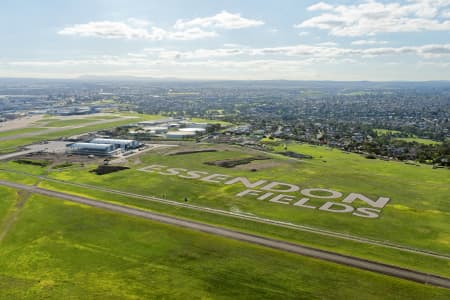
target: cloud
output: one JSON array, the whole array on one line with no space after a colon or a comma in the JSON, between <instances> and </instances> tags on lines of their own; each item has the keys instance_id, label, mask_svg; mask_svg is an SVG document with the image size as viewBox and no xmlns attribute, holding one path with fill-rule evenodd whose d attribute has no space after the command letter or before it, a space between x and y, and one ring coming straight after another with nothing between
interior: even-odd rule
<instances>
[{"instance_id":1,"label":"cloud","mask_svg":"<svg viewBox=\"0 0 450 300\"><path fill-rule=\"evenodd\" d=\"M176 60L203 60L228 57L241 57L240 61L244 61L243 59L257 56L266 57L271 57L275 56L280 57L294 58L303 57L323 61L328 61L332 59L364 58L384 56L413 55L428 58L432 58L450 56L450 44L431 44L419 46L403 47L388 47L358 48L338 47L338 44L331 42L327 42L314 45L298 45L278 47L253 48L236 45L233 47L228 47L212 49L197 49L189 51L184 51L170 50L162 48L148 48L143 51L149 56L157 59Z\"/></svg>"},{"instance_id":2,"label":"cloud","mask_svg":"<svg viewBox=\"0 0 450 300\"><path fill-rule=\"evenodd\" d=\"M174 26L175 29L184 29L192 27L211 28L234 29L238 29L252 27L260 26L264 24L264 22L260 20L248 19L243 17L239 14L230 13L226 11L223 11L213 16L200 18L196 18L191 20L182 20L184 19L177 20Z\"/></svg>"},{"instance_id":3,"label":"cloud","mask_svg":"<svg viewBox=\"0 0 450 300\"><path fill-rule=\"evenodd\" d=\"M302 37L302 36L306 36L309 35L309 32L305 31L302 31L297 34Z\"/></svg>"},{"instance_id":4,"label":"cloud","mask_svg":"<svg viewBox=\"0 0 450 300\"><path fill-rule=\"evenodd\" d=\"M123 22L105 21L97 21L74 25L66 27L59 31L58 34L70 36L93 37L108 39L128 39L163 40L192 40L215 37L218 33L210 29L216 28L223 29L238 29L263 25L263 21L244 18L239 14L230 13L226 11L222 11L214 16L189 20L177 20L172 29L168 30L154 26L149 28L150 22L140 19L130 18Z\"/></svg>"},{"instance_id":5,"label":"cloud","mask_svg":"<svg viewBox=\"0 0 450 300\"><path fill-rule=\"evenodd\" d=\"M331 7L324 3L320 2L315 5L309 7L311 11L326 8L326 11L295 25L296 28L315 28L329 31L330 35L341 36L362 36L366 35L371 36L379 33L394 32L446 31L450 30L450 20L439 20L438 15L441 10L450 5L450 1L446 0L411 0L406 3L400 3L396 2L386 3L373 0L369 0L355 5L339 5Z\"/></svg>"},{"instance_id":6,"label":"cloud","mask_svg":"<svg viewBox=\"0 0 450 300\"><path fill-rule=\"evenodd\" d=\"M87 37L95 37L107 39L134 39L157 40L191 40L214 37L218 34L212 31L206 31L200 28L190 28L185 30L169 31L157 27L153 27L149 29L145 28L148 24L146 21L134 19L130 19L126 22L115 22L107 21L91 22L83 24L77 24L63 29L58 32L58 34L63 35Z\"/></svg>"},{"instance_id":7,"label":"cloud","mask_svg":"<svg viewBox=\"0 0 450 300\"><path fill-rule=\"evenodd\" d=\"M320 3L317 3L308 7L307 10L310 11L326 10L330 10L333 9L333 6L329 4L322 2L318 2Z\"/></svg>"},{"instance_id":8,"label":"cloud","mask_svg":"<svg viewBox=\"0 0 450 300\"><path fill-rule=\"evenodd\" d=\"M356 40L351 42L352 45L360 46L363 45L377 45L386 44L389 42L385 41L372 40L374 39L370 40Z\"/></svg>"},{"instance_id":9,"label":"cloud","mask_svg":"<svg viewBox=\"0 0 450 300\"><path fill-rule=\"evenodd\" d=\"M323 42L321 43L316 44L319 46L332 47L336 46L339 44L335 42Z\"/></svg>"}]
</instances>

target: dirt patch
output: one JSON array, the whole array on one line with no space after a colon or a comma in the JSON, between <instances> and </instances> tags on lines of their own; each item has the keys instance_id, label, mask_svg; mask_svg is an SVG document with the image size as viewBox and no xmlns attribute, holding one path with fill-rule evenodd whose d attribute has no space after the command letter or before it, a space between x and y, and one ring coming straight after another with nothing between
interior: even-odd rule
<instances>
[{"instance_id":1,"label":"dirt patch","mask_svg":"<svg viewBox=\"0 0 450 300\"><path fill-rule=\"evenodd\" d=\"M99 166L95 169L88 172L94 173L98 175L103 175L120 171L124 170L129 169L129 167L117 166L116 166L103 165Z\"/></svg>"},{"instance_id":2,"label":"dirt patch","mask_svg":"<svg viewBox=\"0 0 450 300\"><path fill-rule=\"evenodd\" d=\"M216 152L219 150L213 149L206 149L202 150L197 150L183 151L173 152L168 154L169 156L178 155L185 155L189 154L204 153L212 152Z\"/></svg>"},{"instance_id":3,"label":"dirt patch","mask_svg":"<svg viewBox=\"0 0 450 300\"><path fill-rule=\"evenodd\" d=\"M35 115L35 116L19 118L14 120L3 122L0 123L0 131L6 131L18 129L26 128L31 126L31 124L42 119L43 115Z\"/></svg>"},{"instance_id":4,"label":"dirt patch","mask_svg":"<svg viewBox=\"0 0 450 300\"><path fill-rule=\"evenodd\" d=\"M267 169L283 166L287 166L290 164L289 163L277 161L275 160L261 160L257 161L252 161L251 163L243 165L236 166L235 168L241 170L250 171L254 172Z\"/></svg>"},{"instance_id":5,"label":"dirt patch","mask_svg":"<svg viewBox=\"0 0 450 300\"><path fill-rule=\"evenodd\" d=\"M253 156L255 157L251 157L239 159L231 159L221 160L209 162L205 162L204 164L222 167L227 168L233 168L240 165L243 165L251 163L252 161L261 160L266 160L270 159L270 158L263 156Z\"/></svg>"},{"instance_id":6,"label":"dirt patch","mask_svg":"<svg viewBox=\"0 0 450 300\"><path fill-rule=\"evenodd\" d=\"M290 151L286 151L284 152L277 152L275 153L280 154L289 157L300 159L312 159L313 157L309 155L298 153Z\"/></svg>"},{"instance_id":7,"label":"dirt patch","mask_svg":"<svg viewBox=\"0 0 450 300\"><path fill-rule=\"evenodd\" d=\"M18 159L13 161L16 163L21 164L33 165L36 166L45 167L51 164L51 161L47 160L40 160L22 159Z\"/></svg>"}]
</instances>

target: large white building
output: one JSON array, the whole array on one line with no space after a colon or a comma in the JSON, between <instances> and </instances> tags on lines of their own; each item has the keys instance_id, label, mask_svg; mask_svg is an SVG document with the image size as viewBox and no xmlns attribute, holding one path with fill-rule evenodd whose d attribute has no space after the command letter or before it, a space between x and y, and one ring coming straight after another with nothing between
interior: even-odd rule
<instances>
[{"instance_id":1,"label":"large white building","mask_svg":"<svg viewBox=\"0 0 450 300\"><path fill-rule=\"evenodd\" d=\"M111 144L102 144L96 143L98 144L90 143L83 143L79 142L81 143L75 143L68 145L68 152L74 154L88 155L105 156L111 156L116 154L121 151L118 149L113 145Z\"/></svg>"},{"instance_id":2,"label":"large white building","mask_svg":"<svg viewBox=\"0 0 450 300\"><path fill-rule=\"evenodd\" d=\"M135 140L117 139L96 138L90 141L91 144L106 144L113 145L115 149L119 148L123 151L125 151L139 147L139 142Z\"/></svg>"}]
</instances>

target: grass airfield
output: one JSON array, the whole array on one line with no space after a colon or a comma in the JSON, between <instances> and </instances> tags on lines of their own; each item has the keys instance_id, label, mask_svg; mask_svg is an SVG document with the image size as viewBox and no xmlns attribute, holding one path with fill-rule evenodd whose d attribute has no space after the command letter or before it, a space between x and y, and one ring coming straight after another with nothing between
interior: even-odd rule
<instances>
[{"instance_id":1,"label":"grass airfield","mask_svg":"<svg viewBox=\"0 0 450 300\"><path fill-rule=\"evenodd\" d=\"M22 209L12 231L6 237L0 245L0 299L65 299L69 298L98 299L146 299L153 298L176 299L187 297L191 299L260 299L264 298L305 299L346 299L350 298L379 299L448 299L450 292L444 289L430 287L398 279L293 255L191 231L107 212L41 196L31 196ZM5 188L0 188L1 193L16 193Z\"/></svg>"},{"instance_id":2,"label":"grass airfield","mask_svg":"<svg viewBox=\"0 0 450 300\"><path fill-rule=\"evenodd\" d=\"M192 204L247 214L347 233L442 253L450 253L450 229L449 225L450 207L448 200L448 190L450 186L450 178L447 170L433 170L428 166L417 167L394 162L386 162L378 160L369 160L354 154L345 154L340 151L306 145L289 145L290 150L312 155L312 160L298 161L277 156L269 160L257 161L231 168L225 168L206 165L205 162L241 158L256 155L251 151L229 146L218 152L171 155L149 152L127 163L132 169L100 176L88 172L93 166L63 170L48 174L51 178L112 188L144 195L152 195L182 202L186 196ZM346 214L337 214L256 200L253 196L236 197L236 194L245 189L240 185L226 185L138 171L139 169L154 164L228 175L232 177L244 176L253 181L261 179L274 180L311 188L320 187L333 189L345 193L358 192L374 199L381 196L392 198L377 219L365 219ZM325 203L323 199L313 199L318 205ZM211 148L210 144L198 147ZM262 167L255 172L250 169Z\"/></svg>"},{"instance_id":3,"label":"grass airfield","mask_svg":"<svg viewBox=\"0 0 450 300\"><path fill-rule=\"evenodd\" d=\"M173 206L66 184L79 183L169 199L188 204L317 228L450 256L450 178L448 170L370 159L328 148L293 143L287 145L289 151L313 156L313 159L300 160L235 146L183 142L178 148L161 148L128 158L122 165L131 169L104 175L90 173L104 160L93 160L63 168L44 167L0 161L0 168L44 176L65 182L54 182L22 174L0 171L0 179L8 180L81 195L92 198L131 206L253 233L439 275L450 277L450 260L265 224ZM12 213L18 215L0 242L0 299L27 299L81 297L85 291L88 299L106 295L110 298L179 298L187 295L191 298L277 298L300 299L347 298L382 299L448 299L448 291L319 261L283 253L186 230L115 214L35 195L25 199L15 191L0 186L0 235ZM258 200L252 195L236 197L245 187L239 184L228 185L145 172L138 170L155 164L235 177L243 176L254 182L258 180L277 181L298 185L302 188L325 188L344 193L360 193L372 199L384 196L391 199L376 220ZM41 140L113 126L117 121L92 126L88 121L55 120L48 118L46 126L68 124L80 126L52 134L1 142L1 149L8 143L15 142L14 147L23 145L29 140ZM268 160L257 160L230 168L204 164L210 162L245 159L264 155ZM195 151L213 148L218 151L172 155L175 151ZM127 114L141 120L150 120L159 117ZM310 204L321 206L328 199L312 199ZM275 151L283 151L282 146L275 146ZM24 201L24 207L16 206L19 201ZM355 202L357 208L365 203Z\"/></svg>"}]
</instances>

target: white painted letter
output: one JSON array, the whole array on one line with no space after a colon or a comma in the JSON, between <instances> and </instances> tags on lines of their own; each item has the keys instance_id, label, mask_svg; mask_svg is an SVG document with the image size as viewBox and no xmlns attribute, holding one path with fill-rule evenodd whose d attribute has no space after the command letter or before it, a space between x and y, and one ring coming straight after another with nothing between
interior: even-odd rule
<instances>
[{"instance_id":1,"label":"white painted letter","mask_svg":"<svg viewBox=\"0 0 450 300\"><path fill-rule=\"evenodd\" d=\"M252 183L246 178L244 177L238 177L233 179L232 179L224 183L228 185L233 184L238 182L242 183L245 187L250 188L254 188L266 182L266 180L260 180L256 182Z\"/></svg>"},{"instance_id":2,"label":"white painted letter","mask_svg":"<svg viewBox=\"0 0 450 300\"><path fill-rule=\"evenodd\" d=\"M141 171L150 172L161 171L161 169L167 168L167 166L159 165L151 165L140 169Z\"/></svg>"},{"instance_id":3,"label":"white painted letter","mask_svg":"<svg viewBox=\"0 0 450 300\"><path fill-rule=\"evenodd\" d=\"M181 172L183 172L187 171L186 169L178 168L170 168L166 170L168 172L159 172L159 174L164 175L177 175Z\"/></svg>"},{"instance_id":4,"label":"white painted letter","mask_svg":"<svg viewBox=\"0 0 450 300\"><path fill-rule=\"evenodd\" d=\"M295 198L292 196L281 194L280 194L269 200L271 202L273 202L283 204L290 204L290 200L291 201Z\"/></svg>"},{"instance_id":5,"label":"white painted letter","mask_svg":"<svg viewBox=\"0 0 450 300\"><path fill-rule=\"evenodd\" d=\"M303 198L298 201L299 202L294 203L295 206L298 206L312 209L316 209L316 207L308 205L306 205L306 202L310 201L309 200L309 198Z\"/></svg>"},{"instance_id":6,"label":"white painted letter","mask_svg":"<svg viewBox=\"0 0 450 300\"><path fill-rule=\"evenodd\" d=\"M260 189L273 192L284 192L286 193L291 192L295 192L299 190L300 189L298 186L290 184L278 182L272 182ZM286 189L274 188L278 186L284 186L288 188Z\"/></svg>"},{"instance_id":7,"label":"white painted letter","mask_svg":"<svg viewBox=\"0 0 450 300\"><path fill-rule=\"evenodd\" d=\"M257 198L259 200L264 200L273 195L273 193L269 192L267 193L266 193Z\"/></svg>"},{"instance_id":8,"label":"white painted letter","mask_svg":"<svg viewBox=\"0 0 450 300\"><path fill-rule=\"evenodd\" d=\"M363 201L373 207L380 208L382 208L388 203L390 199L385 197L381 197L376 201L374 201L360 194L355 193L351 193L341 202L346 203L351 203L354 201L358 199Z\"/></svg>"},{"instance_id":9,"label":"white painted letter","mask_svg":"<svg viewBox=\"0 0 450 300\"><path fill-rule=\"evenodd\" d=\"M363 208L357 208L353 215L366 218L378 218L380 210L378 209L371 208L367 208L361 207Z\"/></svg>"},{"instance_id":10,"label":"white painted letter","mask_svg":"<svg viewBox=\"0 0 450 300\"><path fill-rule=\"evenodd\" d=\"M318 198L325 199L338 198L342 197L342 193L335 191L327 189L317 188L312 188L310 189L304 189L300 192L304 195L308 197ZM323 192L330 193L330 195L324 195L326 196L320 195L315 195L311 193L314 192Z\"/></svg>"},{"instance_id":11,"label":"white painted letter","mask_svg":"<svg viewBox=\"0 0 450 300\"><path fill-rule=\"evenodd\" d=\"M196 179L208 174L207 172L197 171L190 171L186 173L190 176L183 175L179 175L180 178L195 179Z\"/></svg>"},{"instance_id":12,"label":"white painted letter","mask_svg":"<svg viewBox=\"0 0 450 300\"><path fill-rule=\"evenodd\" d=\"M237 197L241 197L247 195L257 195L255 196L259 195L260 191L256 190L248 189L246 190L241 192L236 195Z\"/></svg>"},{"instance_id":13,"label":"white painted letter","mask_svg":"<svg viewBox=\"0 0 450 300\"><path fill-rule=\"evenodd\" d=\"M206 182L219 183L221 182L219 181L225 180L231 176L219 174L213 174L206 177L199 179ZM212 180L215 179L217 180Z\"/></svg>"},{"instance_id":14,"label":"white painted letter","mask_svg":"<svg viewBox=\"0 0 450 300\"><path fill-rule=\"evenodd\" d=\"M333 202L327 202L318 209L320 210L332 212L341 213L346 213L351 212L355 209L353 207L345 204ZM344 209L331 209L332 206L337 206L342 208Z\"/></svg>"}]
</instances>

